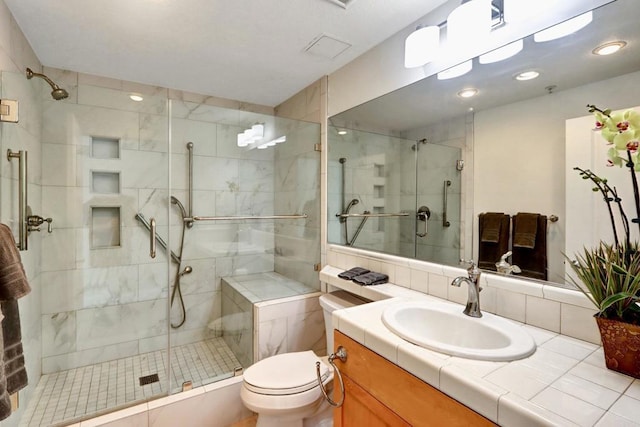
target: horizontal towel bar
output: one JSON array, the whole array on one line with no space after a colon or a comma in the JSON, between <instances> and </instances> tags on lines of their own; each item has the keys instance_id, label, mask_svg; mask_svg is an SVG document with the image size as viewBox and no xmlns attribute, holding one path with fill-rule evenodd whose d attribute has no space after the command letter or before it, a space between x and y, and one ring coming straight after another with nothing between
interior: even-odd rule
<instances>
[{"instance_id":1,"label":"horizontal towel bar","mask_svg":"<svg viewBox=\"0 0 640 427\"><path fill-rule=\"evenodd\" d=\"M553 214L547 217L547 219L548 221L553 223L558 222L559 218L557 215L553 215ZM510 217L514 217L516 215L509 215Z\"/></svg>"},{"instance_id":2,"label":"horizontal towel bar","mask_svg":"<svg viewBox=\"0 0 640 427\"><path fill-rule=\"evenodd\" d=\"M351 214L336 214L336 217L343 218L355 218L388 217L405 217L411 214L404 212L398 213L373 213Z\"/></svg>"},{"instance_id":3,"label":"horizontal towel bar","mask_svg":"<svg viewBox=\"0 0 640 427\"><path fill-rule=\"evenodd\" d=\"M184 221L215 221L238 220L257 220L280 219L305 219L309 216L305 214L294 214L292 215L279 215L257 216L216 216L212 217L200 216L194 216L191 218L184 218Z\"/></svg>"}]
</instances>

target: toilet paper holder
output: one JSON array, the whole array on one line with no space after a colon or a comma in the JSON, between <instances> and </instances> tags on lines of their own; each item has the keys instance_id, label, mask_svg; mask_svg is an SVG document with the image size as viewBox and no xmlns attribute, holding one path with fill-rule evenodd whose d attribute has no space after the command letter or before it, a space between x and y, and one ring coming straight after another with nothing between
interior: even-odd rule
<instances>
[{"instance_id":1,"label":"toilet paper holder","mask_svg":"<svg viewBox=\"0 0 640 427\"><path fill-rule=\"evenodd\" d=\"M347 359L347 350L343 346L339 346L336 352L329 355L328 360L329 364L333 367L335 374L337 374L340 385L341 391L341 397L338 402L333 401L329 396L327 392L324 387L321 377L320 368L321 362L316 362L316 369L317 379L321 390L324 397L330 405L336 407L340 407L344 403L345 393L345 389L342 377L338 368L334 363L334 360L337 358L344 363Z\"/></svg>"}]
</instances>

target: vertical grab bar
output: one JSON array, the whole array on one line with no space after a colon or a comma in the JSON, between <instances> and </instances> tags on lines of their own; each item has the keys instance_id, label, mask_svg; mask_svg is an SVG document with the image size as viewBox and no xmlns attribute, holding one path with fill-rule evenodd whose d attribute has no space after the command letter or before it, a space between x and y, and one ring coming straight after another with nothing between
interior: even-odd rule
<instances>
[{"instance_id":1,"label":"vertical grab bar","mask_svg":"<svg viewBox=\"0 0 640 427\"><path fill-rule=\"evenodd\" d=\"M194 145L192 141L187 143L188 155L188 217L193 218L193 149ZM188 221L186 221L186 225L188 228L192 228L194 223L193 219Z\"/></svg>"},{"instance_id":2,"label":"vertical grab bar","mask_svg":"<svg viewBox=\"0 0 640 427\"><path fill-rule=\"evenodd\" d=\"M447 205L448 187L452 185L450 180L444 180L443 202L443 227L449 227L450 223L447 219Z\"/></svg>"},{"instance_id":3,"label":"vertical grab bar","mask_svg":"<svg viewBox=\"0 0 640 427\"><path fill-rule=\"evenodd\" d=\"M7 149L7 158L9 162L13 158L19 158L19 221L19 235L18 250L28 250L28 234L27 211L28 202L27 197L27 151L23 150L16 152L11 151L11 149Z\"/></svg>"},{"instance_id":4,"label":"vertical grab bar","mask_svg":"<svg viewBox=\"0 0 640 427\"><path fill-rule=\"evenodd\" d=\"M156 221L154 217L150 221L150 256L152 259L156 257Z\"/></svg>"}]
</instances>

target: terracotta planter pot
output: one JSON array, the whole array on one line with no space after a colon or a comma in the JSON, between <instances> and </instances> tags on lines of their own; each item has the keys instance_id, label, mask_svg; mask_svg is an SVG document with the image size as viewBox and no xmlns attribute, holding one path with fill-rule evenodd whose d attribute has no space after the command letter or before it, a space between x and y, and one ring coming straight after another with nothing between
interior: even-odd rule
<instances>
[{"instance_id":1,"label":"terracotta planter pot","mask_svg":"<svg viewBox=\"0 0 640 427\"><path fill-rule=\"evenodd\" d=\"M607 368L636 378L640 378L640 325L633 324L611 319L597 317L595 317L599 328L603 346Z\"/></svg>"}]
</instances>

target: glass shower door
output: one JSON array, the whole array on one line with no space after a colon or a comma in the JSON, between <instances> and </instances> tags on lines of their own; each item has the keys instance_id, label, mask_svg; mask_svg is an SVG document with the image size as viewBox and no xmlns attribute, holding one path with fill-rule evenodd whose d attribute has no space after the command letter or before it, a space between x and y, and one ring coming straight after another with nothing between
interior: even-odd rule
<instances>
[{"instance_id":1,"label":"glass shower door","mask_svg":"<svg viewBox=\"0 0 640 427\"><path fill-rule=\"evenodd\" d=\"M155 219L158 235L168 239L168 121L166 97L143 94L144 101L133 102L128 91L111 89L95 84L76 84L77 80L61 72L50 77L70 92L70 98L54 102L45 86L18 75L10 81L26 91L38 88L33 96L18 93L24 113L22 125L30 132L37 132L37 138L21 139L29 150L30 170L29 201L34 212L52 219L52 230L31 234L32 247L21 256L28 261L35 255L35 264L30 264L33 293L24 299L36 298L40 307L38 326L25 330L23 336L26 342L38 341L38 346L26 348L29 366L31 389L26 390L21 399L24 410L20 425L49 425L91 417L98 412L109 411L166 394L168 389L168 285L168 256L160 245L155 258L150 257L150 234L145 225Z\"/></svg>"},{"instance_id":2,"label":"glass shower door","mask_svg":"<svg viewBox=\"0 0 640 427\"><path fill-rule=\"evenodd\" d=\"M443 145L428 142L424 143L418 142L416 174L416 211L418 215L416 221L415 258L448 265L456 265L460 258L460 238L462 226L461 217L461 172L460 167L461 149L455 146Z\"/></svg>"}]
</instances>

